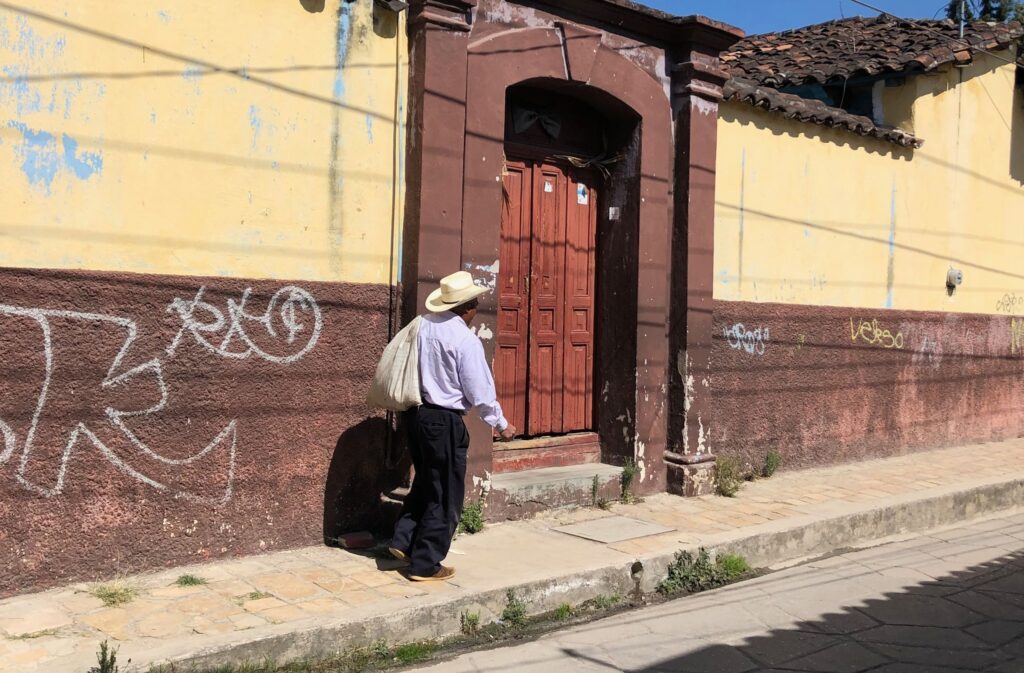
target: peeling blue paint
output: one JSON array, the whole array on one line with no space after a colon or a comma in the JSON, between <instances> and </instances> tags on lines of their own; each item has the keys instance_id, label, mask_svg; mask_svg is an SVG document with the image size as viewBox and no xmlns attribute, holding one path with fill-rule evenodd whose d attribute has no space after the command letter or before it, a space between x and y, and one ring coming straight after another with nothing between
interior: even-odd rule
<instances>
[{"instance_id":1,"label":"peeling blue paint","mask_svg":"<svg viewBox=\"0 0 1024 673\"><path fill-rule=\"evenodd\" d=\"M53 135L47 132L31 130L22 123L11 121L9 126L21 132L24 140L23 145L19 150L22 160L21 169L33 186L43 185L48 193L60 167L60 160L57 152L55 139Z\"/></svg>"},{"instance_id":2,"label":"peeling blue paint","mask_svg":"<svg viewBox=\"0 0 1024 673\"><path fill-rule=\"evenodd\" d=\"M252 149L257 149L259 137L262 131L263 123L259 108L255 105L250 105L249 112L249 120L252 131Z\"/></svg>"},{"instance_id":3,"label":"peeling blue paint","mask_svg":"<svg viewBox=\"0 0 1024 673\"><path fill-rule=\"evenodd\" d=\"M102 170L103 162L102 156L95 152L83 152L79 154L77 141L66 134L62 136L64 155L64 163L78 179L83 180L90 178L93 174Z\"/></svg>"},{"instance_id":4,"label":"peeling blue paint","mask_svg":"<svg viewBox=\"0 0 1024 673\"><path fill-rule=\"evenodd\" d=\"M897 213L897 188L894 180L892 187L890 209L890 227L888 243L887 293L886 298L885 307L891 309L894 304L894 275L895 253L895 244Z\"/></svg>"},{"instance_id":5,"label":"peeling blue paint","mask_svg":"<svg viewBox=\"0 0 1024 673\"><path fill-rule=\"evenodd\" d=\"M163 10L159 10L158 15L159 19L164 23L170 22L171 18L169 14Z\"/></svg>"},{"instance_id":6,"label":"peeling blue paint","mask_svg":"<svg viewBox=\"0 0 1024 673\"><path fill-rule=\"evenodd\" d=\"M9 103L13 102L16 112L19 117L32 113L39 112L42 108L42 97L38 89L29 85L25 73L15 66L4 66L2 70L7 79L0 86L0 100Z\"/></svg>"},{"instance_id":7,"label":"peeling blue paint","mask_svg":"<svg viewBox=\"0 0 1024 673\"><path fill-rule=\"evenodd\" d=\"M333 91L334 98L341 101L345 96L344 67L348 51L352 25L351 4L343 3L339 12L337 31L336 73Z\"/></svg>"},{"instance_id":8,"label":"peeling blue paint","mask_svg":"<svg viewBox=\"0 0 1024 673\"><path fill-rule=\"evenodd\" d=\"M17 150L22 160L21 169L31 185L42 188L49 194L54 181L61 170L66 170L80 180L86 180L102 170L103 164L102 154L95 152L80 152L77 140L63 133L59 148L55 136L49 132L32 130L21 122L12 121L7 124L22 133L23 143Z\"/></svg>"},{"instance_id":9,"label":"peeling blue paint","mask_svg":"<svg viewBox=\"0 0 1024 673\"><path fill-rule=\"evenodd\" d=\"M374 143L373 122L373 118L371 114L367 113L365 116L365 121L367 132L368 141L371 145Z\"/></svg>"},{"instance_id":10,"label":"peeling blue paint","mask_svg":"<svg viewBox=\"0 0 1024 673\"><path fill-rule=\"evenodd\" d=\"M151 123L156 124L157 120L157 114L155 111L151 111L150 115L150 119Z\"/></svg>"}]
</instances>

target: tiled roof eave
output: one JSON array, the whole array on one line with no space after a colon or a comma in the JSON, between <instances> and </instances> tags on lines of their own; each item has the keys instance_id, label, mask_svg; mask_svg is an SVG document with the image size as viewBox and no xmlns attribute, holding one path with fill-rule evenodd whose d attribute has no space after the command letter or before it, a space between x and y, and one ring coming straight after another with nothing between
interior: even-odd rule
<instances>
[{"instance_id":1,"label":"tiled roof eave","mask_svg":"<svg viewBox=\"0 0 1024 673\"><path fill-rule=\"evenodd\" d=\"M788 94L744 80L734 78L725 85L725 100L745 103L754 107L782 115L788 119L846 131L862 136L871 137L906 148L915 149L920 148L924 141L914 135L901 130L876 124L869 118L852 114L842 109L829 106L821 102L802 98L793 94Z\"/></svg>"},{"instance_id":2,"label":"tiled roof eave","mask_svg":"<svg viewBox=\"0 0 1024 673\"><path fill-rule=\"evenodd\" d=\"M976 52L1005 50L1024 35L1024 26L1020 22L996 23L978 21L967 24L964 39L959 39L959 25L949 21L895 19L889 15L872 18L854 17L783 32L751 36L737 43L722 55L723 64L737 77L775 88L816 84L827 85L862 77L900 77L933 71L945 65L971 63Z\"/></svg>"}]
</instances>

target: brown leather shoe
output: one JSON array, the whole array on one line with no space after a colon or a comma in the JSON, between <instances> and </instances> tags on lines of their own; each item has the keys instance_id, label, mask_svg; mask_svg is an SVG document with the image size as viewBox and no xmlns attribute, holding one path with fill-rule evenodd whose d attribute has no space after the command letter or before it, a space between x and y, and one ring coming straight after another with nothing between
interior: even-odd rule
<instances>
[{"instance_id":1,"label":"brown leather shoe","mask_svg":"<svg viewBox=\"0 0 1024 673\"><path fill-rule=\"evenodd\" d=\"M409 556L404 552L397 548L393 547L389 547L388 552L394 557L400 561L407 563L411 562L410 561Z\"/></svg>"},{"instance_id":2,"label":"brown leather shoe","mask_svg":"<svg viewBox=\"0 0 1024 673\"><path fill-rule=\"evenodd\" d=\"M446 581L451 579L455 576L456 572L455 568L447 567L442 565L438 571L435 574L428 576L409 575L409 579L416 582L437 581Z\"/></svg>"}]
</instances>

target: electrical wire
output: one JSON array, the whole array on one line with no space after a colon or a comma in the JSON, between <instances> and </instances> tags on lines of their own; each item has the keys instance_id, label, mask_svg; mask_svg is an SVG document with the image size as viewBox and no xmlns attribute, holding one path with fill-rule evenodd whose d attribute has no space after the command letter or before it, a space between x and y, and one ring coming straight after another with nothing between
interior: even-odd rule
<instances>
[{"instance_id":1,"label":"electrical wire","mask_svg":"<svg viewBox=\"0 0 1024 673\"><path fill-rule=\"evenodd\" d=\"M941 32L930 28L926 26L920 26L921 29L954 42L959 43L969 49L978 51L989 55L996 59L1024 69L1024 61L1017 61L1009 59L991 51L972 44L968 41L952 37ZM849 0L852 2L874 11L891 16L898 17L898 15L871 4L862 0Z\"/></svg>"}]
</instances>

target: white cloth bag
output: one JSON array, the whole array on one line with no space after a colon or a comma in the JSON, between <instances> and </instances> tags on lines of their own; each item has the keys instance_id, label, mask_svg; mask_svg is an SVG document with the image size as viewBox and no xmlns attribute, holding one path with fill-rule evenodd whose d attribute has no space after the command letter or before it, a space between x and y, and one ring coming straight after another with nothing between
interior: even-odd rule
<instances>
[{"instance_id":1,"label":"white cloth bag","mask_svg":"<svg viewBox=\"0 0 1024 673\"><path fill-rule=\"evenodd\" d=\"M412 407L422 404L420 388L418 336L422 318L417 317L398 333L385 348L376 370L367 398L367 405L394 411L404 411Z\"/></svg>"}]
</instances>

